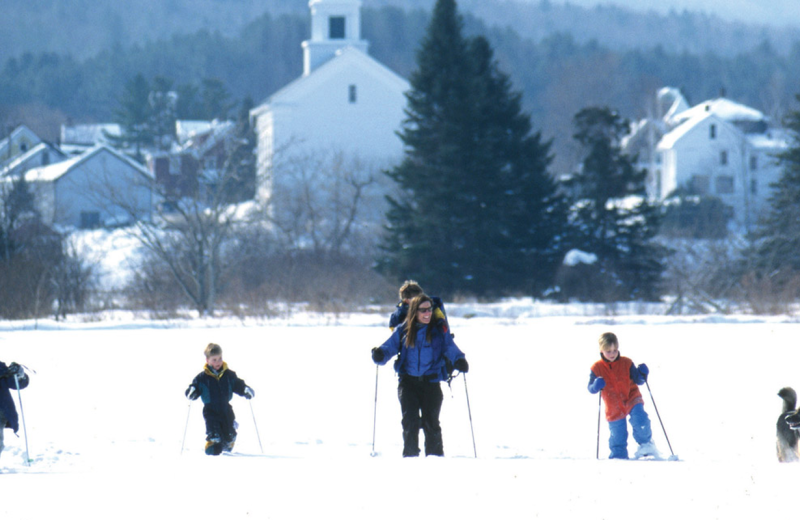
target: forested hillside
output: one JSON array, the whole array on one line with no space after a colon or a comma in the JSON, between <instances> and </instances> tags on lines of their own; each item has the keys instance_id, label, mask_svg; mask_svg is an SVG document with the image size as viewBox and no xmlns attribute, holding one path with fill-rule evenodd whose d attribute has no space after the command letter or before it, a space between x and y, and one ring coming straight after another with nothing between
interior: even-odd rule
<instances>
[{"instance_id":1,"label":"forested hillside","mask_svg":"<svg viewBox=\"0 0 800 520\"><path fill-rule=\"evenodd\" d=\"M0 22L0 63L26 52L55 52L83 59L115 46L125 47L168 38L175 34L190 34L202 29L230 36L236 35L248 24L263 14L308 14L308 0L118 0L100 3L92 0L4 0ZM643 10L636 12L607 4L591 8L582 7L574 2L552 2L548 0L460 0L459 7L462 12L474 14L489 26L509 27L524 36L538 42L556 33L571 34L580 43L596 40L608 47L619 50L660 46L668 51L697 53L710 52L730 56L749 50L766 40L780 53L786 54L800 34L800 28L765 27L728 21L716 16L684 11L661 15ZM435 0L363 0L364 8L376 9L392 5L410 11L421 9L429 12Z\"/></svg>"},{"instance_id":2,"label":"forested hillside","mask_svg":"<svg viewBox=\"0 0 800 520\"><path fill-rule=\"evenodd\" d=\"M119 41L84 59L67 52L25 52L0 62L0 133L23 121L47 139L56 139L59 125L67 121L92 122L112 120L126 82L139 73L150 79L159 76L170 79L176 87L198 85L205 79L218 79L229 90L232 100L240 101L248 97L257 103L300 75L302 66L301 42L309 36L309 20L306 1L272 0L261 3L284 14L264 14L246 24L237 32L218 32L206 29L167 35L171 26L164 20L152 41L131 46ZM569 167L572 118L582 107L609 105L630 118L646 115L656 89L666 85L681 87L692 103L715 96L724 88L729 96L778 118L788 107L800 84L800 42L785 53L765 42L731 57L708 52L699 53L671 50L663 46L622 49L615 45L559 33L539 39L539 35L525 35L507 26L496 26L474 16L465 8L466 32L485 35L494 48L500 65L523 95L524 108L532 115L533 124L549 139L553 139L557 170ZM428 11L387 6L362 9L362 36L370 42L371 55L406 77L415 65L415 53L429 19ZM196 12L188 20L211 21L211 13L202 9L216 7L222 20L233 15L232 6L256 8L253 0L204 0L196 3ZM182 14L186 5L180 1L142 2L143 12L166 13L167 6ZM73 17L57 10L58 0L42 0L28 4L38 5L53 18L62 13L61 27L69 27ZM116 8L109 7L88 16L108 24ZM494 14L514 18L510 2ZM132 15L118 19L121 28L138 17ZM408 6L431 4L431 0L407 1ZM5 11L23 12L14 0ZM387 3L391 0L370 0L365 5ZM542 1L530 8L545 9L548 4ZM549 7L558 13L570 7ZM71 2L77 12L81 0ZM87 47L93 37L90 33L86 38ZM597 12L620 12L611 8ZM536 20L524 18L532 27ZM676 38L684 43L692 38Z\"/></svg>"}]
</instances>

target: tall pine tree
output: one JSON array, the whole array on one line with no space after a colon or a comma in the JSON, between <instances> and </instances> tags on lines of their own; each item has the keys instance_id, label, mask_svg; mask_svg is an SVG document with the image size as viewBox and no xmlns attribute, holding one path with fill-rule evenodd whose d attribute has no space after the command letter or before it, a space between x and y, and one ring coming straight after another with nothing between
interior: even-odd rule
<instances>
[{"instance_id":1,"label":"tall pine tree","mask_svg":"<svg viewBox=\"0 0 800 520\"><path fill-rule=\"evenodd\" d=\"M629 123L609 108L589 107L578 112L574 118L576 132L574 136L583 151L583 159L578 172L565 184L572 199L570 218L570 246L597 255L596 278L592 286L593 294L571 295L606 301L628 300L653 300L658 298L660 282L666 250L653 241L658 230L659 218L657 208L646 200L644 183L646 172L634 168L634 159L621 151L620 140L628 131Z\"/></svg>"},{"instance_id":2,"label":"tall pine tree","mask_svg":"<svg viewBox=\"0 0 800 520\"><path fill-rule=\"evenodd\" d=\"M529 116L521 112L521 95L512 91L510 79L499 70L488 42L483 37L465 38L462 33L463 23L453 0L438 0L426 35L417 54L417 69L410 78L412 89L407 95L407 118L399 134L407 148L403 162L387 174L399 184L401 196L389 198L388 225L379 266L385 273L401 278L413 278L444 295L459 293L490 296L535 293L550 284L558 256L555 246L564 221L564 207L546 170L550 162L549 143L543 143L538 133L532 134Z\"/></svg>"},{"instance_id":3,"label":"tall pine tree","mask_svg":"<svg viewBox=\"0 0 800 520\"><path fill-rule=\"evenodd\" d=\"M795 110L786 117L784 124L793 136L793 145L777 157L783 168L782 176L775 185L769 200L770 209L755 234L755 247L754 266L757 272L773 276L782 270L787 275L800 272L800 110ZM800 93L796 97L800 103Z\"/></svg>"}]
</instances>

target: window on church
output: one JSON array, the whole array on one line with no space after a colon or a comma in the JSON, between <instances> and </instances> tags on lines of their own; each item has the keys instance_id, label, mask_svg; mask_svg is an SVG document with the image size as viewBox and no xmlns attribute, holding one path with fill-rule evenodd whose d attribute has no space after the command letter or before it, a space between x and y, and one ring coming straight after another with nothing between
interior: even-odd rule
<instances>
[{"instance_id":1,"label":"window on church","mask_svg":"<svg viewBox=\"0 0 800 520\"><path fill-rule=\"evenodd\" d=\"M709 128L709 138L711 139L715 139L716 137L716 126L715 124L711 124Z\"/></svg>"},{"instance_id":2,"label":"window on church","mask_svg":"<svg viewBox=\"0 0 800 520\"><path fill-rule=\"evenodd\" d=\"M750 157L750 169L753 170L757 170L758 168L758 159L756 155Z\"/></svg>"},{"instance_id":3,"label":"window on church","mask_svg":"<svg viewBox=\"0 0 800 520\"><path fill-rule=\"evenodd\" d=\"M728 155L727 151L724 150L720 152L720 165L724 165L723 166L728 164Z\"/></svg>"},{"instance_id":4,"label":"window on church","mask_svg":"<svg viewBox=\"0 0 800 520\"><path fill-rule=\"evenodd\" d=\"M345 17L339 16L333 16L329 18L329 39L345 39Z\"/></svg>"},{"instance_id":5,"label":"window on church","mask_svg":"<svg viewBox=\"0 0 800 520\"><path fill-rule=\"evenodd\" d=\"M349 103L353 104L357 102L357 86L353 84L352 84L350 85L349 86L349 90L348 95Z\"/></svg>"}]
</instances>

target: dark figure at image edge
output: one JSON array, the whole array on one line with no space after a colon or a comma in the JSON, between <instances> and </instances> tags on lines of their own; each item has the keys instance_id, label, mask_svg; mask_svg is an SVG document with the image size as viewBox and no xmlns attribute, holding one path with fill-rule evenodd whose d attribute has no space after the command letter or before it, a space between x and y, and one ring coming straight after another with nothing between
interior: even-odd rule
<instances>
[{"instance_id":1,"label":"dark figure at image edge","mask_svg":"<svg viewBox=\"0 0 800 520\"><path fill-rule=\"evenodd\" d=\"M800 461L800 451L798 451L798 439L800 436L800 431L792 427L788 421L789 418L797 415L796 404L797 406L797 395L794 389L790 387L784 387L778 392L778 396L782 398L783 402L782 411L777 421L776 430L776 445L777 457L779 462L796 462Z\"/></svg>"},{"instance_id":2,"label":"dark figure at image edge","mask_svg":"<svg viewBox=\"0 0 800 520\"><path fill-rule=\"evenodd\" d=\"M11 394L11 390L17 390L17 382L20 390L26 388L29 383L29 379L22 366L14 362L7 366L4 362L0 362L0 453L1 455L4 447L4 429L9 428L16 434L19 428L19 419L15 404Z\"/></svg>"},{"instance_id":3,"label":"dark figure at image edge","mask_svg":"<svg viewBox=\"0 0 800 520\"><path fill-rule=\"evenodd\" d=\"M448 360L456 370L466 373L469 369L465 356L455 344L447 326L446 320L434 318L434 301L424 294L410 300L407 318L381 346L372 349L372 360L379 365L383 365L397 355L394 367L398 375L398 396L401 406L404 449L403 457L415 457L420 454L419 441L419 429L423 430L425 437L425 455L444 456L442 434L439 418L443 397L440 383L448 379L447 364Z\"/></svg>"}]
</instances>

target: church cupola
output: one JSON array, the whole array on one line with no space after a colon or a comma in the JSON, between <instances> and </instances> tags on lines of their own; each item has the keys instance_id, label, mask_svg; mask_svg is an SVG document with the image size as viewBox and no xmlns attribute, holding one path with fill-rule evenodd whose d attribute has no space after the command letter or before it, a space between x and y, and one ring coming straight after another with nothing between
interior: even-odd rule
<instances>
[{"instance_id":1,"label":"church cupola","mask_svg":"<svg viewBox=\"0 0 800 520\"><path fill-rule=\"evenodd\" d=\"M336 52L341 49L350 46L354 47L366 53L368 45L366 41L360 39L360 14L361 0L310 0L309 5L311 16L311 38L302 43L304 55L304 76L308 74L319 66L335 56Z\"/></svg>"}]
</instances>

